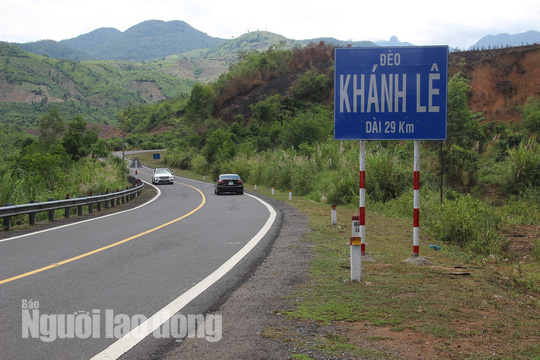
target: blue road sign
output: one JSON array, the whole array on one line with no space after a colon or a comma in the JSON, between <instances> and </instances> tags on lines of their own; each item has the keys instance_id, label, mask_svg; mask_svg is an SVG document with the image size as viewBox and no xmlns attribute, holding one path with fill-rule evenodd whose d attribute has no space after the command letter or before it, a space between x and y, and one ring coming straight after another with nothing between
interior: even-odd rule
<instances>
[{"instance_id":1,"label":"blue road sign","mask_svg":"<svg viewBox=\"0 0 540 360\"><path fill-rule=\"evenodd\" d=\"M447 93L448 71L448 46L428 46L422 47L335 48L335 55L334 139L339 140L445 140L447 135Z\"/></svg>"},{"instance_id":2,"label":"blue road sign","mask_svg":"<svg viewBox=\"0 0 540 360\"><path fill-rule=\"evenodd\" d=\"M160 158L160 154L158 153L153 153L153 160L159 160Z\"/></svg>"}]
</instances>

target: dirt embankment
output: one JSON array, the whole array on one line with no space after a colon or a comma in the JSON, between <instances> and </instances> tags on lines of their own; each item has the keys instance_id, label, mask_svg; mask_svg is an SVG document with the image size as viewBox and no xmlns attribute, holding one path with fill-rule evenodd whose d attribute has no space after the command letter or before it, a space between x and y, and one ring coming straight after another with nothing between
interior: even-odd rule
<instances>
[{"instance_id":1,"label":"dirt embankment","mask_svg":"<svg viewBox=\"0 0 540 360\"><path fill-rule=\"evenodd\" d=\"M461 71L470 79L471 92L470 107L473 112L483 112L487 121L498 121L509 122L520 121L521 112L520 108L526 101L528 97L540 97L540 45L532 45L530 46L482 51L472 51L451 53L449 57L449 77Z\"/></svg>"}]
</instances>

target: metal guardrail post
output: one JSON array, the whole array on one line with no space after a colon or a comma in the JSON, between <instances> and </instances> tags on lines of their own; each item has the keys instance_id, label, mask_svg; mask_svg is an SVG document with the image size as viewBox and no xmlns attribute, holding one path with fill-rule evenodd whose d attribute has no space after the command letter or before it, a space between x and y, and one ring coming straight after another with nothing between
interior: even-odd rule
<instances>
[{"instance_id":1,"label":"metal guardrail post","mask_svg":"<svg viewBox=\"0 0 540 360\"><path fill-rule=\"evenodd\" d=\"M36 212L33 212L29 214L29 225L35 225L36 217ZM31 204L35 203L35 200L31 200L30 202Z\"/></svg>"},{"instance_id":2,"label":"metal guardrail post","mask_svg":"<svg viewBox=\"0 0 540 360\"><path fill-rule=\"evenodd\" d=\"M92 214L93 212L93 203L89 203L91 204L88 204L88 210L89 214ZM92 192L90 192L89 194L90 198L92 196Z\"/></svg>"},{"instance_id":3,"label":"metal guardrail post","mask_svg":"<svg viewBox=\"0 0 540 360\"><path fill-rule=\"evenodd\" d=\"M53 222L55 219L55 211L56 210L52 209L50 210L49 211L49 221ZM54 199L53 198L49 198L48 201L54 201Z\"/></svg>"},{"instance_id":4,"label":"metal guardrail post","mask_svg":"<svg viewBox=\"0 0 540 360\"><path fill-rule=\"evenodd\" d=\"M4 218L4 226L5 230L9 231L11 230L12 220L11 216ZM4 206L11 206L11 203L5 203Z\"/></svg>"},{"instance_id":5,"label":"metal guardrail post","mask_svg":"<svg viewBox=\"0 0 540 360\"><path fill-rule=\"evenodd\" d=\"M78 204L77 209L78 216L82 216L83 214L83 205L79 205ZM80 196L79 194L78 198L82 198L81 194Z\"/></svg>"},{"instance_id":6,"label":"metal guardrail post","mask_svg":"<svg viewBox=\"0 0 540 360\"><path fill-rule=\"evenodd\" d=\"M107 199L104 203L105 207L105 209L108 209L109 207L109 202ZM105 194L109 194L109 190L107 189L105 193Z\"/></svg>"},{"instance_id":7,"label":"metal guardrail post","mask_svg":"<svg viewBox=\"0 0 540 360\"><path fill-rule=\"evenodd\" d=\"M66 207L65 210L65 218L69 218L70 216L70 207ZM67 194L65 198L66 199L70 199L69 194Z\"/></svg>"}]
</instances>

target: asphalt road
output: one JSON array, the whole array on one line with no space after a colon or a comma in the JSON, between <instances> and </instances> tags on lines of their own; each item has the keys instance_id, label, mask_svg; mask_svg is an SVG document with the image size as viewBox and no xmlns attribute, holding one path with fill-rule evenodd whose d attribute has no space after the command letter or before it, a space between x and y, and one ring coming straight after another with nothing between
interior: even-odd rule
<instances>
[{"instance_id":1,"label":"asphalt road","mask_svg":"<svg viewBox=\"0 0 540 360\"><path fill-rule=\"evenodd\" d=\"M214 195L212 184L175 177L175 185L159 185L160 194L148 204L128 211L34 234L0 240L0 358L5 359L66 359L113 358L143 358L158 357L186 335L218 340L218 317L211 314L250 273L268 252L281 224L281 216L268 204L250 195ZM174 323L166 321L157 338L145 321L159 312L173 316ZM195 333L184 320L193 319L200 321L202 315L207 322L201 333ZM149 183L151 170L139 169L138 176ZM164 322L168 317L159 315Z\"/></svg>"}]
</instances>

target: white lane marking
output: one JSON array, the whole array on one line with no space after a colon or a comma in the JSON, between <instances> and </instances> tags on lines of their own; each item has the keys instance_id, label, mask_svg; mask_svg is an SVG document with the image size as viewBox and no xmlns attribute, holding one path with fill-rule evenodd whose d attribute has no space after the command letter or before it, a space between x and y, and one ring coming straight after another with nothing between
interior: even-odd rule
<instances>
[{"instance_id":1,"label":"white lane marking","mask_svg":"<svg viewBox=\"0 0 540 360\"><path fill-rule=\"evenodd\" d=\"M273 224L277 216L276 212L269 204L254 196L246 194L260 202L269 210L270 216L264 225L259 231L246 245L211 274L181 295L131 331L116 341L106 349L93 357L91 360L113 359L117 359L136 345L145 338L151 334L194 299L225 275L257 245L267 233Z\"/></svg>"},{"instance_id":2,"label":"white lane marking","mask_svg":"<svg viewBox=\"0 0 540 360\"><path fill-rule=\"evenodd\" d=\"M55 227L34 232L22 235L12 237L0 240L0 242L4 242L35 235L68 227L92 221L99 220L112 216L113 216L136 210L150 204L158 198L162 194L159 188L145 181L142 181L158 190L156 196L147 202L138 206L134 208L101 216L94 218L83 220L68 224Z\"/></svg>"}]
</instances>

